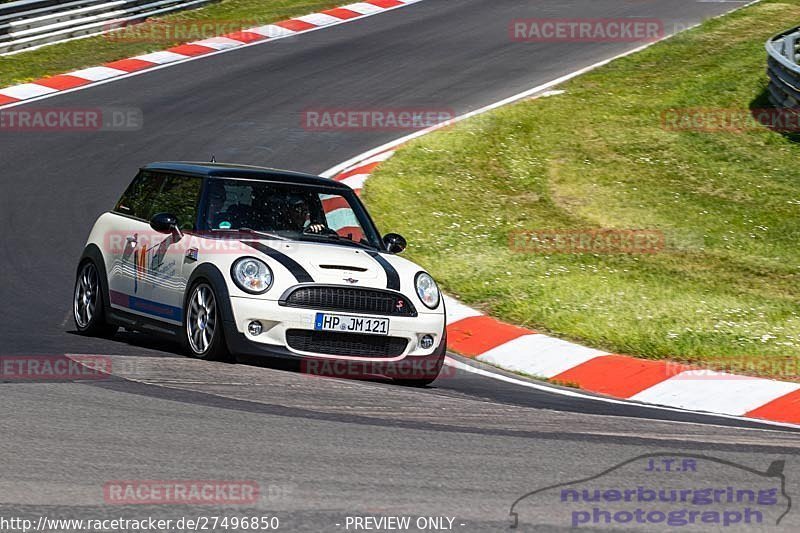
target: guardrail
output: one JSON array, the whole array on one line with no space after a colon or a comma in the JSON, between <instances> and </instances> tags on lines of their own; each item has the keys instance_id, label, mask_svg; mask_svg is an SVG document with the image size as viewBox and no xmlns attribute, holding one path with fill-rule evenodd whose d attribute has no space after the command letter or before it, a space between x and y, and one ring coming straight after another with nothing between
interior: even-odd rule
<instances>
[{"instance_id":1,"label":"guardrail","mask_svg":"<svg viewBox=\"0 0 800 533\"><path fill-rule=\"evenodd\" d=\"M767 70L770 80L768 88L769 92L769 98L772 104L780 108L800 108L800 26L777 35L767 41L766 46L768 55L767 64Z\"/></svg>"},{"instance_id":2,"label":"guardrail","mask_svg":"<svg viewBox=\"0 0 800 533\"><path fill-rule=\"evenodd\" d=\"M21 0L0 4L0 56L22 50L104 32L160 14L200 6L217 0Z\"/></svg>"}]
</instances>

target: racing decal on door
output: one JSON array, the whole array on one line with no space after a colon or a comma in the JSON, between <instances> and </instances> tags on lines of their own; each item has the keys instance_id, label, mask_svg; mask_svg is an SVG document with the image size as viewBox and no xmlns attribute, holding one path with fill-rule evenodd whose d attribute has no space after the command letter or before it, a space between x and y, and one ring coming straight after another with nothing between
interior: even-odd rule
<instances>
[{"instance_id":1,"label":"racing decal on door","mask_svg":"<svg viewBox=\"0 0 800 533\"><path fill-rule=\"evenodd\" d=\"M111 303L134 311L164 319L172 320L178 322L182 321L183 312L181 308L167 305L161 303L146 299L128 295L117 291L110 290L109 293Z\"/></svg>"},{"instance_id":2,"label":"racing decal on door","mask_svg":"<svg viewBox=\"0 0 800 533\"><path fill-rule=\"evenodd\" d=\"M138 288L139 282L145 278L146 273L147 251L144 246L134 251L133 255L134 259L134 293L138 293Z\"/></svg>"},{"instance_id":3,"label":"racing decal on door","mask_svg":"<svg viewBox=\"0 0 800 533\"><path fill-rule=\"evenodd\" d=\"M137 294L145 287L149 289L157 287L169 290L185 290L185 280L180 275L179 266L183 258L182 250L174 248L170 250L172 243L172 236L148 247L148 243L138 241L142 238L137 233L129 242L121 258L120 265L123 275L133 280L133 293Z\"/></svg>"},{"instance_id":4,"label":"racing decal on door","mask_svg":"<svg viewBox=\"0 0 800 533\"><path fill-rule=\"evenodd\" d=\"M173 242L173 237L160 235L151 236L144 232L125 237L126 244L122 256L114 261L110 290L112 307L121 308L128 311L178 323L182 320L182 310L179 306L186 287L186 280L182 277L183 250Z\"/></svg>"}]
</instances>

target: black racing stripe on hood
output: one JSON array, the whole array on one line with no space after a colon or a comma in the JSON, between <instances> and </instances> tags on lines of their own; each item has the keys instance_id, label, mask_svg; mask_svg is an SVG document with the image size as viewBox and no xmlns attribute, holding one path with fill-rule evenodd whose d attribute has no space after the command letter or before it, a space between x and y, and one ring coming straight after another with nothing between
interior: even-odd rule
<instances>
[{"instance_id":1,"label":"black racing stripe on hood","mask_svg":"<svg viewBox=\"0 0 800 533\"><path fill-rule=\"evenodd\" d=\"M385 271L387 278L387 288L390 289L400 291L400 280L398 272L395 269L388 261L377 252L371 251L367 251L368 254L376 260Z\"/></svg>"},{"instance_id":2,"label":"black racing stripe on hood","mask_svg":"<svg viewBox=\"0 0 800 533\"><path fill-rule=\"evenodd\" d=\"M300 283L315 282L310 274L298 263L290 257L277 250L258 242L248 241L240 241L244 244L251 247L275 260L287 268L296 279Z\"/></svg>"}]
</instances>

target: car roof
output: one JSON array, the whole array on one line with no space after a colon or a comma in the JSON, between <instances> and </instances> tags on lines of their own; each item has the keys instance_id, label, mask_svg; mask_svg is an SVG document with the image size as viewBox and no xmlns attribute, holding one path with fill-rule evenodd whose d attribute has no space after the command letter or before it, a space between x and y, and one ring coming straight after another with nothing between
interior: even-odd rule
<instances>
[{"instance_id":1,"label":"car roof","mask_svg":"<svg viewBox=\"0 0 800 533\"><path fill-rule=\"evenodd\" d=\"M316 185L331 188L350 189L347 185L333 180L305 173L255 166L221 163L196 162L155 162L142 167L143 170L175 172L194 175L200 177L212 177L246 179L264 181L288 183L295 183L303 185Z\"/></svg>"}]
</instances>

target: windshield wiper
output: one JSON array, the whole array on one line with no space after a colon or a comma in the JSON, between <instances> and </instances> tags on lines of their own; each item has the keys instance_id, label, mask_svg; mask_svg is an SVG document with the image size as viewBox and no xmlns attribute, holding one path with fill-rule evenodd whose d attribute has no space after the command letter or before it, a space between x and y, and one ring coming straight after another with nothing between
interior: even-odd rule
<instances>
[{"instance_id":1,"label":"windshield wiper","mask_svg":"<svg viewBox=\"0 0 800 533\"><path fill-rule=\"evenodd\" d=\"M350 239L341 236L337 234L324 234L302 233L301 239L311 237L311 240L316 240L313 238L327 238L331 240L335 241L339 244L361 247L367 249L374 250L378 250L378 248L374 246L360 242L354 241Z\"/></svg>"},{"instance_id":2,"label":"windshield wiper","mask_svg":"<svg viewBox=\"0 0 800 533\"><path fill-rule=\"evenodd\" d=\"M279 235L267 232L260 231L244 227L246 228L240 228L239 231L258 235L279 240L288 240L288 239Z\"/></svg>"},{"instance_id":3,"label":"windshield wiper","mask_svg":"<svg viewBox=\"0 0 800 533\"><path fill-rule=\"evenodd\" d=\"M231 228L230 229L222 228L212 229L212 232L226 232L231 233L238 232L262 236L268 238L280 240L288 240L287 238L279 235L252 229L252 228L243 227L235 229Z\"/></svg>"}]
</instances>

